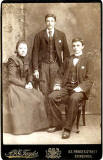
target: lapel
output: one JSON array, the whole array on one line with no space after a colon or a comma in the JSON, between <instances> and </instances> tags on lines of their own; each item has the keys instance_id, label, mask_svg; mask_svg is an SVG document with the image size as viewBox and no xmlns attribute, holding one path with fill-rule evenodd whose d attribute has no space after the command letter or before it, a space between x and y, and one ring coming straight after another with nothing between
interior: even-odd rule
<instances>
[{"instance_id":1,"label":"lapel","mask_svg":"<svg viewBox=\"0 0 103 160\"><path fill-rule=\"evenodd\" d=\"M61 57L58 43L59 39L59 35L57 30L55 28L54 33L54 38L56 50L59 57ZM44 38L47 43L49 43L49 39L45 28L43 35Z\"/></svg>"},{"instance_id":2,"label":"lapel","mask_svg":"<svg viewBox=\"0 0 103 160\"><path fill-rule=\"evenodd\" d=\"M54 35L55 45L58 56L61 57L59 47L58 43L59 39L59 35L57 30L55 28Z\"/></svg>"},{"instance_id":3,"label":"lapel","mask_svg":"<svg viewBox=\"0 0 103 160\"><path fill-rule=\"evenodd\" d=\"M80 56L79 61L77 65L77 68L80 69L82 62L83 64L84 58L84 54Z\"/></svg>"},{"instance_id":4,"label":"lapel","mask_svg":"<svg viewBox=\"0 0 103 160\"><path fill-rule=\"evenodd\" d=\"M49 42L49 40L46 29L44 31L44 36L43 36L46 41Z\"/></svg>"},{"instance_id":5,"label":"lapel","mask_svg":"<svg viewBox=\"0 0 103 160\"><path fill-rule=\"evenodd\" d=\"M83 52L83 55L80 56L79 61L77 65L77 79L79 79L79 76L80 74L79 75L81 66L82 65L84 60L85 60L84 56L85 56Z\"/></svg>"}]
</instances>

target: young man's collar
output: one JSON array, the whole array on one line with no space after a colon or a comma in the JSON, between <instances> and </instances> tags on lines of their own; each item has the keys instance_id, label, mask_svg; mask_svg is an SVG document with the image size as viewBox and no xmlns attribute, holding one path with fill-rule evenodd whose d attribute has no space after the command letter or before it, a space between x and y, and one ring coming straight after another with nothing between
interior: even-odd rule
<instances>
[{"instance_id":1,"label":"young man's collar","mask_svg":"<svg viewBox=\"0 0 103 160\"><path fill-rule=\"evenodd\" d=\"M77 57L78 57L84 54L83 53L83 52L78 53L80 54L73 54Z\"/></svg>"},{"instance_id":2,"label":"young man's collar","mask_svg":"<svg viewBox=\"0 0 103 160\"><path fill-rule=\"evenodd\" d=\"M52 30L52 38L54 34L54 27ZM49 30L48 29L46 30L47 32L48 38L49 36Z\"/></svg>"}]
</instances>

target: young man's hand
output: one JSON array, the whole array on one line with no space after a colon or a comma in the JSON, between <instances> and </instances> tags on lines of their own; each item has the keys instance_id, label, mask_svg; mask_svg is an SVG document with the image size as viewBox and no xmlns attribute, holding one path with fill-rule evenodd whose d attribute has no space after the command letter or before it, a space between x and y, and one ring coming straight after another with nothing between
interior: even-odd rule
<instances>
[{"instance_id":1,"label":"young man's hand","mask_svg":"<svg viewBox=\"0 0 103 160\"><path fill-rule=\"evenodd\" d=\"M32 89L33 87L31 82L29 82L29 83L25 85L25 89Z\"/></svg>"},{"instance_id":2,"label":"young man's hand","mask_svg":"<svg viewBox=\"0 0 103 160\"><path fill-rule=\"evenodd\" d=\"M74 92L82 92L83 91L82 88L81 88L78 86L72 90L76 91Z\"/></svg>"},{"instance_id":3,"label":"young man's hand","mask_svg":"<svg viewBox=\"0 0 103 160\"><path fill-rule=\"evenodd\" d=\"M38 70L35 70L33 75L38 79L39 79L39 74Z\"/></svg>"}]
</instances>

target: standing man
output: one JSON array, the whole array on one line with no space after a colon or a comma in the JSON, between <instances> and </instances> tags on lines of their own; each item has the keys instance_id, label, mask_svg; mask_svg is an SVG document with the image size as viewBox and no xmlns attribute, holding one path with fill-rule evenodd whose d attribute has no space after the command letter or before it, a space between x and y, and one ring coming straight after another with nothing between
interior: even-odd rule
<instances>
[{"instance_id":1,"label":"standing man","mask_svg":"<svg viewBox=\"0 0 103 160\"><path fill-rule=\"evenodd\" d=\"M55 30L56 19L55 15L51 14L49 14L45 16L46 29L43 30L36 34L34 41L33 50L33 70L35 78L40 80L40 89L45 96L46 96L53 91L53 88L56 88L55 85L56 84L60 84L60 72L62 64L65 59L69 57L69 52L67 43L66 38L64 33L56 29ZM61 87L59 86L56 87L59 88Z\"/></svg>"}]
</instances>

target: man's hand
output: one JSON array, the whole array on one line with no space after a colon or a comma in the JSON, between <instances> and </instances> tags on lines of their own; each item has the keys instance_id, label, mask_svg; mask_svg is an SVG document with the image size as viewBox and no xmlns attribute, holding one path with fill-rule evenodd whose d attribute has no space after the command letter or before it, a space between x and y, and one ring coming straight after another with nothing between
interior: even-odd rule
<instances>
[{"instance_id":1,"label":"man's hand","mask_svg":"<svg viewBox=\"0 0 103 160\"><path fill-rule=\"evenodd\" d=\"M35 70L33 75L38 79L39 79L39 74L38 70Z\"/></svg>"},{"instance_id":2,"label":"man's hand","mask_svg":"<svg viewBox=\"0 0 103 160\"><path fill-rule=\"evenodd\" d=\"M54 88L52 89L55 90L60 90L61 88L60 84L55 84Z\"/></svg>"},{"instance_id":3,"label":"man's hand","mask_svg":"<svg viewBox=\"0 0 103 160\"><path fill-rule=\"evenodd\" d=\"M25 89L32 89L33 87L31 82L29 82L29 83L25 85Z\"/></svg>"},{"instance_id":4,"label":"man's hand","mask_svg":"<svg viewBox=\"0 0 103 160\"><path fill-rule=\"evenodd\" d=\"M78 86L72 90L76 91L74 92L82 92L83 90Z\"/></svg>"}]
</instances>

